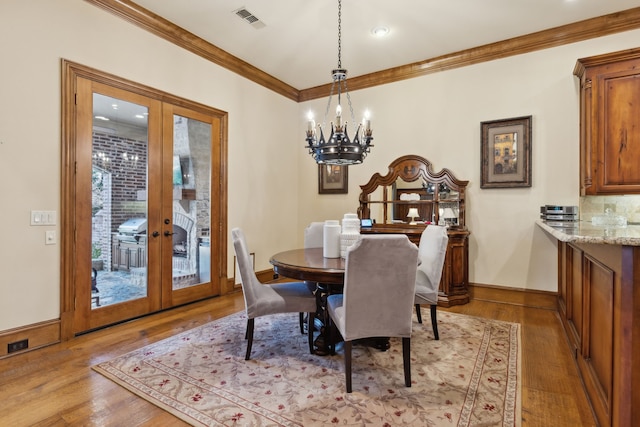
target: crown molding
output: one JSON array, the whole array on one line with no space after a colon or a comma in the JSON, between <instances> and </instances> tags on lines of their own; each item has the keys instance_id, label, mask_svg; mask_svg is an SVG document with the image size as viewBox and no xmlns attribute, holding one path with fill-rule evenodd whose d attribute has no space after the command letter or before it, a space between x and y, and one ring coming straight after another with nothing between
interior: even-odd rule
<instances>
[{"instance_id":1,"label":"crown molding","mask_svg":"<svg viewBox=\"0 0 640 427\"><path fill-rule=\"evenodd\" d=\"M452 69L559 46L640 28L640 7L631 9L570 24L465 50L418 62L359 76L349 78L349 91L354 91ZM299 102L326 97L330 90L331 85L327 84L300 91Z\"/></svg>"},{"instance_id":2,"label":"crown molding","mask_svg":"<svg viewBox=\"0 0 640 427\"><path fill-rule=\"evenodd\" d=\"M577 42L640 28L640 7L597 17L558 27L425 60L364 75L349 78L349 90L354 91L448 70ZM326 97L330 90L330 84L299 90L270 75L129 0L84 0L89 3L95 5L185 49L294 101L301 102Z\"/></svg>"},{"instance_id":3,"label":"crown molding","mask_svg":"<svg viewBox=\"0 0 640 427\"><path fill-rule=\"evenodd\" d=\"M299 97L299 90L285 83L250 64L238 58L184 29L161 17L129 0L84 0L87 2L103 9L172 43L216 64L290 99L297 101Z\"/></svg>"}]
</instances>

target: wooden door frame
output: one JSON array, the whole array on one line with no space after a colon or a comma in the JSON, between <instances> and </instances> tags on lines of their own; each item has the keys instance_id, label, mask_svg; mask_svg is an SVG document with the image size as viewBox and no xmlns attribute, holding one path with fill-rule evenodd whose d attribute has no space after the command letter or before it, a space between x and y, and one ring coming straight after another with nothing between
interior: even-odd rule
<instances>
[{"instance_id":1,"label":"wooden door frame","mask_svg":"<svg viewBox=\"0 0 640 427\"><path fill-rule=\"evenodd\" d=\"M225 290L227 286L227 208L228 204L227 155L227 128L228 114L221 110L183 99L159 90L63 59L62 64L62 110L61 129L62 145L61 168L61 216L60 225L61 229L60 242L61 246L60 259L60 323L61 327L60 336L63 341L71 339L75 336L74 325L76 290L75 276L76 240L75 210L76 206L76 181L75 177L77 156L75 120L76 116L76 106L75 99L77 78L82 78L131 92L217 117L220 121L219 150L219 158L211 160L220 162L218 181L219 185L217 203L219 223L211 225L211 234L216 233L220 246L217 251L218 257L212 260L211 269L211 281L218 281L218 289Z\"/></svg>"}]
</instances>

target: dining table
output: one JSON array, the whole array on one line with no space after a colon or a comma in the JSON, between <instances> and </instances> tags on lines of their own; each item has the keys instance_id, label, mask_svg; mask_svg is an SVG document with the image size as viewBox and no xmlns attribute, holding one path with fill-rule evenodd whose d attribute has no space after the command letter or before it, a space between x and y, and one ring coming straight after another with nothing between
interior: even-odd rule
<instances>
[{"instance_id":1,"label":"dining table","mask_svg":"<svg viewBox=\"0 0 640 427\"><path fill-rule=\"evenodd\" d=\"M314 342L316 354L323 355L328 354L329 332L325 326L328 325L328 313L326 307L326 296L342 292L344 284L345 266L345 259L340 257L336 258L326 258L323 254L323 248L300 248L277 253L272 256L269 261L273 266L275 278L282 276L288 278L314 283L317 306L316 318L314 324L321 333ZM389 337L373 337L369 342L371 346L386 351L389 347Z\"/></svg>"},{"instance_id":2,"label":"dining table","mask_svg":"<svg viewBox=\"0 0 640 427\"><path fill-rule=\"evenodd\" d=\"M302 249L295 249L277 253L271 257L270 261L276 274L293 279L321 283L334 287L338 286L342 286L344 282L345 261L342 257L334 258L325 258L323 255L323 248L306 248Z\"/></svg>"}]
</instances>

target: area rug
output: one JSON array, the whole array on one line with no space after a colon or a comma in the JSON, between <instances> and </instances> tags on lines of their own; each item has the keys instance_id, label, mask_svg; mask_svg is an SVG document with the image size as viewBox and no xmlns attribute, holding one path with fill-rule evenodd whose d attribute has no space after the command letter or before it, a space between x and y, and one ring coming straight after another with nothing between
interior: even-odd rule
<instances>
[{"instance_id":1,"label":"area rug","mask_svg":"<svg viewBox=\"0 0 640 427\"><path fill-rule=\"evenodd\" d=\"M390 350L383 351L360 344L353 345L353 393L346 393L342 347L338 344L336 356L309 355L306 335L300 333L297 313L256 318L252 359L244 361L246 317L243 313L237 313L134 351L93 367L97 371L136 394L194 426L430 426L521 426L520 325L440 311L438 315L440 341L434 341L430 323L419 324L415 318L411 346L412 387L404 387L401 340L392 339Z\"/></svg>"}]
</instances>

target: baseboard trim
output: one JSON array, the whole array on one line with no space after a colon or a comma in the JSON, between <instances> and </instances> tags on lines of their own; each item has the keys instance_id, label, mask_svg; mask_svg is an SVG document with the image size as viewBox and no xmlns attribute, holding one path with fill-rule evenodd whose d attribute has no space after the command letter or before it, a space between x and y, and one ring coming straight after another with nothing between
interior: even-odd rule
<instances>
[{"instance_id":1,"label":"baseboard trim","mask_svg":"<svg viewBox=\"0 0 640 427\"><path fill-rule=\"evenodd\" d=\"M471 300L491 302L552 310L557 311L557 292L526 289L475 283L470 283L468 287ZM274 278L274 271L270 269L255 273L262 283L273 283L292 280L284 277Z\"/></svg>"},{"instance_id":2,"label":"baseboard trim","mask_svg":"<svg viewBox=\"0 0 640 427\"><path fill-rule=\"evenodd\" d=\"M60 341L60 322L57 318L56 320L47 321L21 327L0 332L0 359L21 354L36 349L61 342ZM28 340L28 346L21 350L9 354L8 349L9 344L21 341Z\"/></svg>"},{"instance_id":3,"label":"baseboard trim","mask_svg":"<svg viewBox=\"0 0 640 427\"><path fill-rule=\"evenodd\" d=\"M533 308L540 308L558 311L557 300L557 292L546 291L526 289L474 283L470 283L469 288L470 298L474 300L516 305Z\"/></svg>"}]
</instances>

